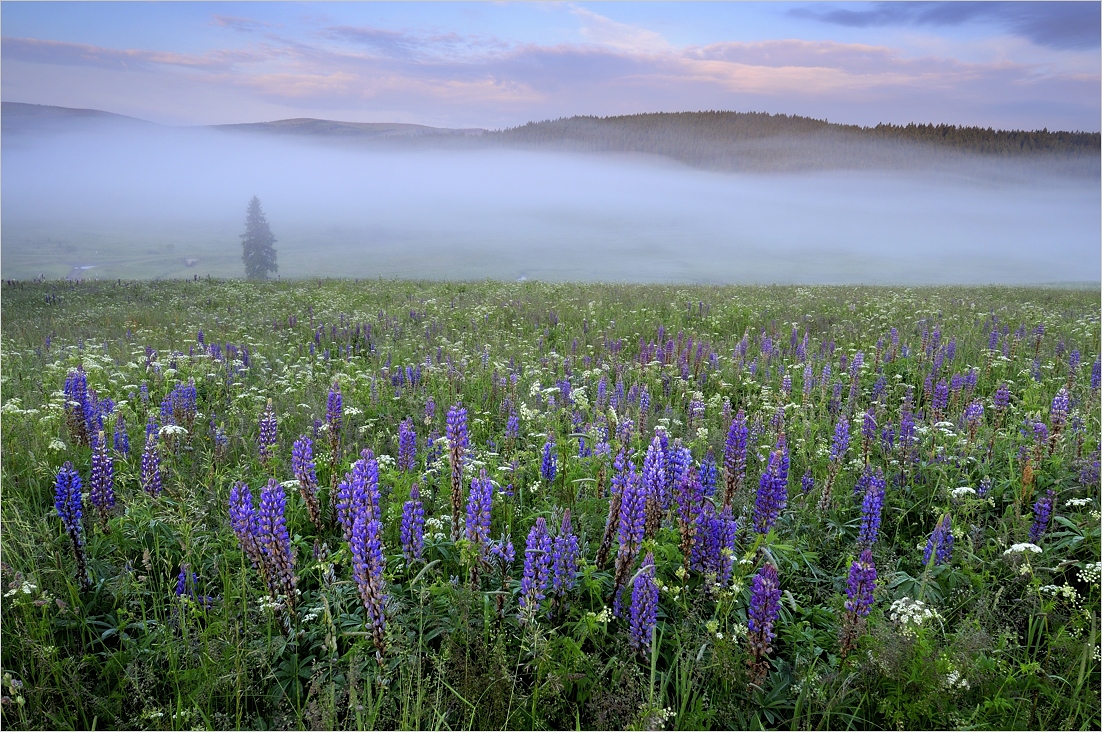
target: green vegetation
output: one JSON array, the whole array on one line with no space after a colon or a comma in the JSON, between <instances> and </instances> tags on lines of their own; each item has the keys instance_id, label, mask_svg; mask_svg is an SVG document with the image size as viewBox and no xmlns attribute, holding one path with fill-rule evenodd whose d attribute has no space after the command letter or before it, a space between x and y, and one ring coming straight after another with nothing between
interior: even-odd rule
<instances>
[{"instance_id":1,"label":"green vegetation","mask_svg":"<svg viewBox=\"0 0 1102 732\"><path fill-rule=\"evenodd\" d=\"M2 719L4 728L242 729L337 728L852 728L1097 729L1100 715L1099 306L1097 289L713 287L328 280L256 283L206 280L179 282L19 282L3 284L2 359ZM679 502L693 479L667 485L672 498L629 565L623 618L610 617L620 522L614 514L610 561L598 567L621 451L639 473L648 454L683 455L704 475L710 451L719 467L711 503L724 505L726 440L742 410L748 429L745 481L729 498L739 526L733 550L708 556L730 563L730 576L698 570L683 550L695 544ZM377 459L387 605L379 656L342 526L329 515L330 493L368 447ZM270 479L284 486L297 595L273 594L229 525L230 491L243 480L257 496ZM480 540L450 536L453 490L444 415L460 402L467 410L470 439L458 503L462 507L482 469L494 483L489 539L511 539L515 561L480 560ZM567 508L581 549L574 588L548 598L521 623L526 538L541 517L555 536ZM102 520L90 493L92 453L64 388L80 365L101 411L107 445L123 420L131 450L114 452L114 505ZM885 479L879 536L870 543L878 577L867 619L847 610L847 578L859 554L870 475ZM83 536L90 590L82 591L72 542L55 507L55 478L68 460L85 483ZM661 590L651 649L634 650L628 610L646 553L652 553ZM756 575L774 565L781 591L770 651L754 656L750 610ZM771 529L756 531L769 460L782 451L789 457L785 505ZM292 470L292 443L310 435L324 519L319 529ZM427 520L422 561L405 559L398 524L416 483ZM142 488L142 453L148 421L164 487L156 496ZM269 403L279 422L274 453L261 459L259 423ZM929 537L948 514L953 548L923 558ZM412 470L401 465L399 424L409 418L417 440ZM339 441L327 424L327 397L335 382L344 397ZM194 382L195 413L170 400ZM849 424L850 443L838 452L837 425ZM654 452L661 431L670 439L667 453ZM871 439L862 436L869 413L877 426Z\"/></svg>"}]
</instances>

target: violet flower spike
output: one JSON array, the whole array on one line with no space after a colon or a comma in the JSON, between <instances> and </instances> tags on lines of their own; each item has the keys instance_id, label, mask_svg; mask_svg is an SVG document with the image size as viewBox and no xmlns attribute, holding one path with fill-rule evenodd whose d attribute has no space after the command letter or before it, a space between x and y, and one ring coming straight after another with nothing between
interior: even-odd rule
<instances>
[{"instance_id":1,"label":"violet flower spike","mask_svg":"<svg viewBox=\"0 0 1102 732\"><path fill-rule=\"evenodd\" d=\"M403 554L408 562L422 561L423 551L424 519L423 505L420 499L418 485L414 484L410 492L410 499L404 503L400 528L400 538Z\"/></svg>"},{"instance_id":2,"label":"violet flower spike","mask_svg":"<svg viewBox=\"0 0 1102 732\"><path fill-rule=\"evenodd\" d=\"M634 578L630 611L630 624L629 643L637 653L650 653L653 630L656 624L659 589L656 579L656 572L653 553L648 553L644 559L642 567Z\"/></svg>"}]
</instances>

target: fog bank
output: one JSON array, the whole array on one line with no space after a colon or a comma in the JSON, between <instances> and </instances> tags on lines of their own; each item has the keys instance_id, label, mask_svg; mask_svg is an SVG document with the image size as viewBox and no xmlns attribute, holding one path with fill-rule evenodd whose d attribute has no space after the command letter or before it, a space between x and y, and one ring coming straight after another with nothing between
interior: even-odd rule
<instances>
[{"instance_id":1,"label":"fog bank","mask_svg":"<svg viewBox=\"0 0 1102 732\"><path fill-rule=\"evenodd\" d=\"M134 127L119 131L107 125L79 132L3 136L0 268L4 277L64 276L81 271L85 277L241 276L240 241L248 199L259 196L277 242L280 277L391 277L713 282L898 283L1033 283L1099 279L1100 191L1098 178L1055 175L993 160L981 172L936 168L889 172L720 173L697 170L650 156L607 156L496 149L471 150L379 149L213 131Z\"/></svg>"}]
</instances>

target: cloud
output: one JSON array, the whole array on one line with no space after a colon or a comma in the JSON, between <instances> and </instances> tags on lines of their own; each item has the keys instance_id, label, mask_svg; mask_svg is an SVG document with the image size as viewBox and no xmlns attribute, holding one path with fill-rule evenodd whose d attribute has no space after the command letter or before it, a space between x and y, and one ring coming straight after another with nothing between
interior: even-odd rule
<instances>
[{"instance_id":1,"label":"cloud","mask_svg":"<svg viewBox=\"0 0 1102 732\"><path fill-rule=\"evenodd\" d=\"M247 18L219 15L212 15L212 23L217 26L228 28L243 33L249 33L258 31L264 28L269 28L273 25L268 22Z\"/></svg>"},{"instance_id":2,"label":"cloud","mask_svg":"<svg viewBox=\"0 0 1102 732\"><path fill-rule=\"evenodd\" d=\"M663 52L672 50L670 44L659 34L650 30L617 22L583 8L575 7L570 11L582 21L581 34L587 40L600 46L627 52Z\"/></svg>"},{"instance_id":3,"label":"cloud","mask_svg":"<svg viewBox=\"0 0 1102 732\"><path fill-rule=\"evenodd\" d=\"M87 66L119 70L146 70L161 66L173 66L193 69L228 70L237 64L261 60L261 56L253 52L225 50L215 51L200 55L136 49L111 49L92 45L26 38L3 37L0 41L0 53L4 59L58 65Z\"/></svg>"},{"instance_id":4,"label":"cloud","mask_svg":"<svg viewBox=\"0 0 1102 732\"><path fill-rule=\"evenodd\" d=\"M850 27L921 26L945 27L975 22L996 24L1013 34L1027 39L1038 45L1056 49L1075 50L1099 48L1102 43L1102 5L1096 2L876 2L857 10L816 6L795 8L789 11L790 16L816 20L826 23Z\"/></svg>"}]
</instances>

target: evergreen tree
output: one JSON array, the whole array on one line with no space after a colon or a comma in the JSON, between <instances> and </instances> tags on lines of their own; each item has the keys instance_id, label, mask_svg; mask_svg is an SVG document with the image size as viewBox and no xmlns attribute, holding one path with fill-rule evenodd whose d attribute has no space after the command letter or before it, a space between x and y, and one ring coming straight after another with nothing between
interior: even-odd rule
<instances>
[{"instance_id":1,"label":"evergreen tree","mask_svg":"<svg viewBox=\"0 0 1102 732\"><path fill-rule=\"evenodd\" d=\"M267 221L262 211L258 197L254 196L247 207L246 231L242 236L242 255L245 266L246 278L251 279L266 279L269 272L274 272L278 270L274 245L276 240L271 232Z\"/></svg>"}]
</instances>

